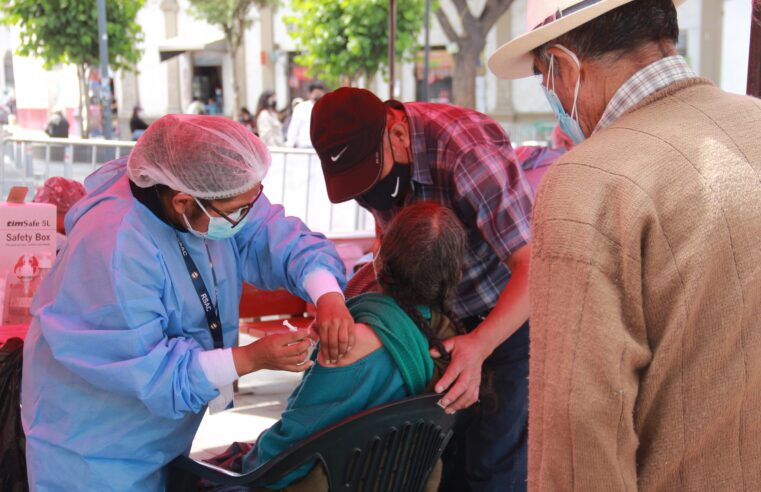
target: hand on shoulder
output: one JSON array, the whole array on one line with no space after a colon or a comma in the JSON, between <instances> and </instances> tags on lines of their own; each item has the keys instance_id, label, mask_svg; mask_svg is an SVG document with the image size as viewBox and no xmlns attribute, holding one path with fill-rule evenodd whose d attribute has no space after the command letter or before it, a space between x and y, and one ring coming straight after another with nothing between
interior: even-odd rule
<instances>
[{"instance_id":1,"label":"hand on shoulder","mask_svg":"<svg viewBox=\"0 0 761 492\"><path fill-rule=\"evenodd\" d=\"M355 345L349 350L345 356L341 358L334 364L328 364L326 359L323 356L322 352L318 355L317 362L320 365L329 368L347 366L365 357L384 345L377 336L375 332L370 326L363 323L355 323Z\"/></svg>"}]
</instances>

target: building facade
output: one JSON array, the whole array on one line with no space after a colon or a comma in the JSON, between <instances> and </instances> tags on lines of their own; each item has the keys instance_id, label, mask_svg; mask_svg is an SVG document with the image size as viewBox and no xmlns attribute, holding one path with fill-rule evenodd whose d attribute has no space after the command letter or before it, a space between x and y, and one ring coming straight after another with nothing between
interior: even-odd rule
<instances>
[{"instance_id":1,"label":"building facade","mask_svg":"<svg viewBox=\"0 0 761 492\"><path fill-rule=\"evenodd\" d=\"M298 48L288 34L283 17L290 14L287 1L277 8L252 9L253 24L245 33L243 44L234 61L228 52L221 31L192 16L187 0L147 0L137 19L144 32L143 55L135 72L120 71L112 74L120 138L129 138L127 123L134 107L140 105L148 122L168 113L183 112L195 97L207 105L213 102L222 114L231 115L236 111L231 95L234 63L237 68L240 106L248 107L253 113L260 93L268 88L275 91L280 109L286 107L294 97L304 97L309 77L293 60ZM747 69L751 2L744 0L689 0L679 7L680 33L679 49L698 73L715 81L726 90L744 94ZM17 108L16 123L23 127L41 129L51 110L56 106L64 108L74 134L78 93L74 67L58 66L46 71L40 61L13 55L17 32L3 27L0 31L0 95L11 92L15 95ZM476 84L476 109L490 114L505 125L517 141L542 138L553 123L544 95L535 80L499 81L484 68L486 56L482 56ZM451 102L451 75L455 69L452 54L454 48L432 14L430 38L431 52L428 84L430 100L442 102ZM491 53L500 45L525 30L526 0L516 0L487 36L485 54ZM415 61L397 64L393 96L402 100L415 100L420 95L422 86L422 48ZM364 83L382 98L392 97L388 82L379 77ZM451 0L440 0L456 31L460 30ZM472 12L481 12L486 0L468 0Z\"/></svg>"}]
</instances>

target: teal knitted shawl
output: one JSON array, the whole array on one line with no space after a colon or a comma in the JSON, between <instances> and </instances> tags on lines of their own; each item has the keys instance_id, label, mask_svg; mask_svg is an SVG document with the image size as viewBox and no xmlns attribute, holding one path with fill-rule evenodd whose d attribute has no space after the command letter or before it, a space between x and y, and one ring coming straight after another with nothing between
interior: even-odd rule
<instances>
[{"instance_id":1,"label":"teal knitted shawl","mask_svg":"<svg viewBox=\"0 0 761 492\"><path fill-rule=\"evenodd\" d=\"M393 298L384 294L372 293L367 293L349 299L346 304L356 322L364 323L372 327L397 366L410 395L416 395L422 393L433 375L434 364L429 352L429 347L427 339L414 322L396 302ZM425 319L430 320L431 314L429 307L417 307Z\"/></svg>"}]
</instances>

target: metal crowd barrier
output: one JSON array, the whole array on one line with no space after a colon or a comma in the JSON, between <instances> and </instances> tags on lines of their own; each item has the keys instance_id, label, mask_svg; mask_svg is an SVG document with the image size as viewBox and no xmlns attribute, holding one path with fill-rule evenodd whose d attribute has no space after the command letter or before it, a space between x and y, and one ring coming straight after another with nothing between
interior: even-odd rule
<instances>
[{"instance_id":1,"label":"metal crowd barrier","mask_svg":"<svg viewBox=\"0 0 761 492\"><path fill-rule=\"evenodd\" d=\"M299 217L313 230L333 235L357 234L364 235L374 233L373 217L353 201L341 204L332 204L328 199L318 157L313 150L274 147L269 149L272 156L272 164L264 183L266 195L274 203L283 204L286 214ZM51 176L61 176L82 182L93 171L108 161L129 155L135 142L114 140L7 136L0 139L0 188L3 200L12 186L26 186L33 190L42 185ZM34 193L28 193L29 200Z\"/></svg>"}]
</instances>

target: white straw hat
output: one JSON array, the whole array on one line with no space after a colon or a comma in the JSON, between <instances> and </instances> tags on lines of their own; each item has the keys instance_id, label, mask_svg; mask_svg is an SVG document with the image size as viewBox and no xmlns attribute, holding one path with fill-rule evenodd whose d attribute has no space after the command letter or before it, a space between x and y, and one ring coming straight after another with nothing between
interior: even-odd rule
<instances>
[{"instance_id":1,"label":"white straw hat","mask_svg":"<svg viewBox=\"0 0 761 492\"><path fill-rule=\"evenodd\" d=\"M489 57L488 64L489 69L498 77L504 79L513 79L533 75L533 58L532 50L614 9L632 1L633 0L528 0L527 11L527 26L532 30L506 43L499 48ZM673 0L676 7L686 0Z\"/></svg>"}]
</instances>

